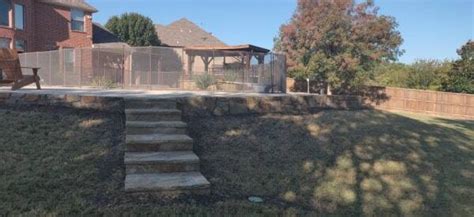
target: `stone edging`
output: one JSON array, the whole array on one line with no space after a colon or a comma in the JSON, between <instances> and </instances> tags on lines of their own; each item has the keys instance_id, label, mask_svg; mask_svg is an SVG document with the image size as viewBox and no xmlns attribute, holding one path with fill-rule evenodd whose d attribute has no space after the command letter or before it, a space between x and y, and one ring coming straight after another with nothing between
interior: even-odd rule
<instances>
[{"instance_id":1,"label":"stone edging","mask_svg":"<svg viewBox=\"0 0 474 217\"><path fill-rule=\"evenodd\" d=\"M218 96L202 96L182 97L176 98L179 107L183 112L184 116L219 116L234 115L275 113L298 114L305 113L323 109L334 109L355 110L367 108L361 97L355 96L331 96L309 95L297 95L275 96L267 96L226 97ZM93 109L103 111L109 111L124 112L124 98L118 97L89 96L71 95L56 95L42 94L20 93L0 93L0 104L13 105L51 105L85 109Z\"/></svg>"},{"instance_id":2,"label":"stone edging","mask_svg":"<svg viewBox=\"0 0 474 217\"><path fill-rule=\"evenodd\" d=\"M362 97L354 96L331 96L309 95L288 95L286 96L267 96L257 97L253 96L243 97L197 97L177 98L178 106L182 109L185 116L221 116L232 115L255 114L279 113L292 114L297 114L308 113L316 110L327 109L352 110L357 110L367 108L363 103Z\"/></svg>"},{"instance_id":3,"label":"stone edging","mask_svg":"<svg viewBox=\"0 0 474 217\"><path fill-rule=\"evenodd\" d=\"M39 94L11 93L0 93L0 104L13 105L45 105L62 106L74 108L89 109L104 111L123 111L123 98L113 97L82 96L78 95L61 95Z\"/></svg>"}]
</instances>

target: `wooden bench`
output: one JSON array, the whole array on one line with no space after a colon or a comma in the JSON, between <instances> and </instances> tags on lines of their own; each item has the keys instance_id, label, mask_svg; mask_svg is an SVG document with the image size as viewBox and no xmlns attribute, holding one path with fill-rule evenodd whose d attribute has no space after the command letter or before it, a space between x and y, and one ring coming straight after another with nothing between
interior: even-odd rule
<instances>
[{"instance_id":1,"label":"wooden bench","mask_svg":"<svg viewBox=\"0 0 474 217\"><path fill-rule=\"evenodd\" d=\"M0 51L0 72L4 75L0 80L0 86L11 86L11 90L17 90L25 86L35 83L38 90L41 89L40 82L40 77L38 76L38 72L40 68L32 67L21 67L19 58L16 50L2 48ZM31 69L34 75L23 75L22 69Z\"/></svg>"}]
</instances>

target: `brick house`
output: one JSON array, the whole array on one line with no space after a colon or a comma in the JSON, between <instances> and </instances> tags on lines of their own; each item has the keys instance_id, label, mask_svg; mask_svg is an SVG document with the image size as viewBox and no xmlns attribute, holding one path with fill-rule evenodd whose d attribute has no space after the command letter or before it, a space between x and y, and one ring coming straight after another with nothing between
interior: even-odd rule
<instances>
[{"instance_id":1,"label":"brick house","mask_svg":"<svg viewBox=\"0 0 474 217\"><path fill-rule=\"evenodd\" d=\"M0 47L15 48L22 52L30 52L54 50L64 48L87 47L92 47L93 42L92 38L93 34L92 16L97 10L83 0L0 0Z\"/></svg>"}]
</instances>

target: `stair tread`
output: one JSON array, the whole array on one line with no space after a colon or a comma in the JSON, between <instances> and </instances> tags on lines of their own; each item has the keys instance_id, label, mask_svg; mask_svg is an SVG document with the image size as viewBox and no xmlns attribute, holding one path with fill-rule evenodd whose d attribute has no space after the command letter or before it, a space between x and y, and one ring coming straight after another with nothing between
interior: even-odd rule
<instances>
[{"instance_id":1,"label":"stair tread","mask_svg":"<svg viewBox=\"0 0 474 217\"><path fill-rule=\"evenodd\" d=\"M125 113L128 114L141 114L145 113L146 114L151 113L168 114L174 114L181 113L181 111L177 109L169 109L153 108L149 108L147 109L125 109Z\"/></svg>"},{"instance_id":2,"label":"stair tread","mask_svg":"<svg viewBox=\"0 0 474 217\"><path fill-rule=\"evenodd\" d=\"M144 128L161 127L183 128L187 127L187 124L181 121L127 121L126 124L127 127L140 127Z\"/></svg>"},{"instance_id":3,"label":"stair tread","mask_svg":"<svg viewBox=\"0 0 474 217\"><path fill-rule=\"evenodd\" d=\"M191 151L180 151L176 152L126 152L124 159L125 164L149 164L170 163L195 163L199 162L198 156Z\"/></svg>"},{"instance_id":4,"label":"stair tread","mask_svg":"<svg viewBox=\"0 0 474 217\"><path fill-rule=\"evenodd\" d=\"M208 180L199 172L182 172L178 173L161 173L139 174L130 174L126 176L125 181L125 190L129 192L154 191L166 191L181 190L204 189L209 188L210 184Z\"/></svg>"},{"instance_id":5,"label":"stair tread","mask_svg":"<svg viewBox=\"0 0 474 217\"><path fill-rule=\"evenodd\" d=\"M123 99L125 99L125 102L142 103L152 103L169 102L177 102L177 100L172 98L160 99L146 98L128 97L127 97Z\"/></svg>"},{"instance_id":6,"label":"stair tread","mask_svg":"<svg viewBox=\"0 0 474 217\"><path fill-rule=\"evenodd\" d=\"M126 138L126 143L134 143L149 144L167 142L191 142L194 140L193 139L186 135L182 134L149 134L145 135L127 135Z\"/></svg>"}]
</instances>

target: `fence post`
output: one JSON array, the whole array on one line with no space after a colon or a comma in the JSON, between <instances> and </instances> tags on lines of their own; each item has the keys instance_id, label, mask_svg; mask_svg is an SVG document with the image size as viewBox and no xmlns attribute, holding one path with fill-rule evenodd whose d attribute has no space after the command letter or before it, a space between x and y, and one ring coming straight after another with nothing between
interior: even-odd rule
<instances>
[{"instance_id":1,"label":"fence post","mask_svg":"<svg viewBox=\"0 0 474 217\"><path fill-rule=\"evenodd\" d=\"M123 44L122 49L122 74L121 79L122 89L124 89L125 84L124 80L125 82L124 78L125 80L125 47Z\"/></svg>"},{"instance_id":2,"label":"fence post","mask_svg":"<svg viewBox=\"0 0 474 217\"><path fill-rule=\"evenodd\" d=\"M274 55L275 54L271 53L270 58L272 63L271 66L271 71L270 69L271 73L271 93L274 93L274 77L273 79L274 70L275 66L274 68L275 61L273 60L275 60Z\"/></svg>"},{"instance_id":3,"label":"fence post","mask_svg":"<svg viewBox=\"0 0 474 217\"><path fill-rule=\"evenodd\" d=\"M66 73L65 66L64 62L65 64L65 58L64 51L61 47L60 53L61 51L61 55L59 56L63 57L59 59L61 59L61 63L63 76L63 86L66 86Z\"/></svg>"},{"instance_id":4,"label":"fence post","mask_svg":"<svg viewBox=\"0 0 474 217\"><path fill-rule=\"evenodd\" d=\"M468 115L468 96L467 94L463 94L464 98L464 106L463 104L464 108L464 116L467 117Z\"/></svg>"},{"instance_id":5,"label":"fence post","mask_svg":"<svg viewBox=\"0 0 474 217\"><path fill-rule=\"evenodd\" d=\"M52 85L52 59L51 54L52 56L52 51L47 52L49 53L49 60L48 58L49 62L49 85Z\"/></svg>"},{"instance_id":6,"label":"fence post","mask_svg":"<svg viewBox=\"0 0 474 217\"><path fill-rule=\"evenodd\" d=\"M149 48L149 66L148 81L150 91L152 89L151 84L152 69L151 56L152 51L151 49L151 45Z\"/></svg>"},{"instance_id":7,"label":"fence post","mask_svg":"<svg viewBox=\"0 0 474 217\"><path fill-rule=\"evenodd\" d=\"M281 76L281 89L282 93L287 93L286 79L287 75L287 70L286 59L286 55L281 55L282 57L282 68L280 78Z\"/></svg>"},{"instance_id":8,"label":"fence post","mask_svg":"<svg viewBox=\"0 0 474 217\"><path fill-rule=\"evenodd\" d=\"M34 67L39 67L39 52L36 52L36 66Z\"/></svg>"},{"instance_id":9,"label":"fence post","mask_svg":"<svg viewBox=\"0 0 474 217\"><path fill-rule=\"evenodd\" d=\"M79 60L80 58L79 63L80 63L79 72L79 87L82 87L82 78L83 74L82 76L83 71L82 54L83 53L82 50L84 48L78 48L80 49Z\"/></svg>"},{"instance_id":10,"label":"fence post","mask_svg":"<svg viewBox=\"0 0 474 217\"><path fill-rule=\"evenodd\" d=\"M130 50L130 64L129 71L130 69L129 74L129 86L131 89L132 85L133 73L136 73L133 70L133 51L135 50L131 49Z\"/></svg>"}]
</instances>

